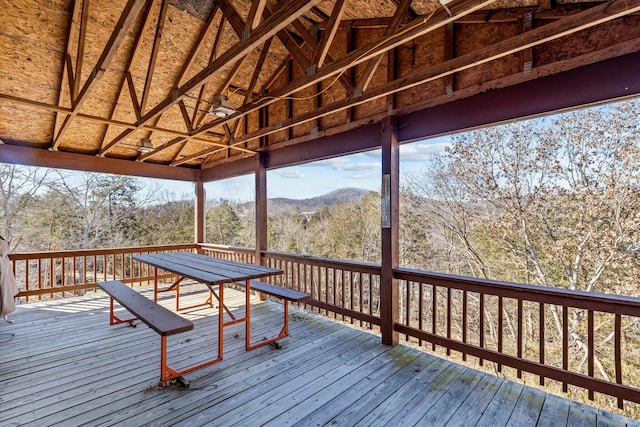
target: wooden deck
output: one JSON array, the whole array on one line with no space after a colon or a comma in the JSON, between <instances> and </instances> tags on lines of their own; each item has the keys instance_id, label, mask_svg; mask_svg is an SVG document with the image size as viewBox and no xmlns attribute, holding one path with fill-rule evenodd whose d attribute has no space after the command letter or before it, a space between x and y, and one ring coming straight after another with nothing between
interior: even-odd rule
<instances>
[{"instance_id":1,"label":"wooden deck","mask_svg":"<svg viewBox=\"0 0 640 427\"><path fill-rule=\"evenodd\" d=\"M108 326L109 299L101 292L88 296L22 305L10 317L14 324L0 323L0 426L109 425L136 426L261 425L378 425L553 426L640 425L640 421L627 419L455 364L403 346L392 348L381 345L378 337L328 320L291 310L290 337L281 341L282 350L265 347L249 352L244 351L244 325L228 327L225 336L225 357L222 362L187 375L190 389L155 388L159 375L159 335L142 324L135 328L124 325ZM210 307L183 312L183 316L195 323L195 329L169 339L169 364L188 366L207 356L202 354L203 349L216 350L216 317ZM282 320L282 307L276 303L256 301L253 307L253 337L278 333ZM226 299L233 310L240 311L243 293L227 290ZM168 308L174 309L174 297L165 294L161 301ZM202 300L205 294L193 292L188 298Z\"/></svg>"}]
</instances>

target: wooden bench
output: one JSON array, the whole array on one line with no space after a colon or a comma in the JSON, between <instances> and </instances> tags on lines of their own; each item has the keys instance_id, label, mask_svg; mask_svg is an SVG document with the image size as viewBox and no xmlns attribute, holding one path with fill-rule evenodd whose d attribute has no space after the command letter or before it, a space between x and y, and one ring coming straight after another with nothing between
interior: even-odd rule
<instances>
[{"instance_id":1,"label":"wooden bench","mask_svg":"<svg viewBox=\"0 0 640 427\"><path fill-rule=\"evenodd\" d=\"M172 380L176 380L187 388L189 384L182 378L184 374L219 361L217 359L178 372L167 366L167 337L194 329L192 322L161 306L119 281L98 282L98 287L110 296L110 325L128 323L134 327L133 321L139 320L161 335L161 372L160 379L161 385ZM136 317L123 320L114 314L114 300Z\"/></svg>"},{"instance_id":2,"label":"wooden bench","mask_svg":"<svg viewBox=\"0 0 640 427\"><path fill-rule=\"evenodd\" d=\"M273 345L276 348L281 348L277 341L288 336L288 301L301 302L310 297L310 295L306 293L250 279L249 284L251 290L270 295L280 299L284 300L284 325L280 332L277 336L270 338L265 338L261 341L255 344L251 344L250 331L250 316L247 316L246 327L246 349L251 350L269 344ZM246 292L246 304L247 310L250 310L250 292ZM246 288L245 282L236 282L236 284Z\"/></svg>"}]
</instances>

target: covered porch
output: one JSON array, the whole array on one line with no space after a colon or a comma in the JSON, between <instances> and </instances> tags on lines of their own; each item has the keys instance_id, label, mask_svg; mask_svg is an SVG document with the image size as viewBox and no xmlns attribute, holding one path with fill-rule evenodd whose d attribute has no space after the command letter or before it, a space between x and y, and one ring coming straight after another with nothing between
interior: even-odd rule
<instances>
[{"instance_id":1,"label":"covered porch","mask_svg":"<svg viewBox=\"0 0 640 427\"><path fill-rule=\"evenodd\" d=\"M249 352L244 351L242 325L227 330L224 361L188 375L190 389L172 386L162 389L155 388L159 368L157 335L142 323L136 329L125 325L108 326L109 298L101 292L81 296L22 304L11 317L14 323L0 327L0 338L5 349L0 356L0 381L3 385L1 418L4 425L258 425L438 425L639 426L639 422L458 364L404 345L384 346L376 334L300 310L291 311L290 336L280 342L282 349L266 347ZM215 351L215 309L204 307L181 313L196 324L195 329L170 341L169 356L176 364L191 363ZM271 334L282 322L281 309L275 302L253 300L255 334ZM197 303L206 297L206 288L194 283L183 288L185 303ZM233 312L243 308L244 293L230 290L225 298ZM167 294L159 301L167 308L173 308L173 297ZM146 296L153 297L149 287L140 289Z\"/></svg>"},{"instance_id":2,"label":"covered porch","mask_svg":"<svg viewBox=\"0 0 640 427\"><path fill-rule=\"evenodd\" d=\"M637 360L631 356L636 342L626 331L640 319L640 299L470 278L403 268L399 263L399 144L640 95L640 0L576 1L410 0L350 1L309 0L275 1L110 0L96 4L78 0L4 2L0 25L0 163L187 181L195 186L195 226L193 242L180 245L11 254L14 273L18 279L22 304L0 333L10 334L10 352L0 355L3 386L1 421L19 424L133 424L331 423L484 424L589 424L638 425L633 421L479 371L487 365L499 376L507 369L523 382L565 393L583 393L593 402L637 414L640 395ZM225 360L201 372L188 390L149 388L157 374L146 345L155 345L146 328L107 327L105 308L109 300L96 291L96 281L117 279L145 292L153 273L131 259L134 254L185 250L278 268L285 271L273 284L309 293L312 299L292 315L292 332L281 350L262 349L251 352L231 347ZM369 264L275 252L267 246L267 171L278 168L381 148L381 263ZM255 247L235 248L206 244L206 183L246 174L255 175ZM569 315L584 315L584 360L570 360L571 333ZM440 351L478 364L478 371L445 361L427 353ZM606 353L597 355L594 338L601 324L608 328ZM271 301L255 305L264 321L259 328L271 326ZM554 320L560 340L549 349L547 323ZM210 316L194 310L190 315L206 331ZM180 345L175 350L179 357L195 358L200 354ZM596 360L605 361L609 375L602 375ZM195 335L187 345L205 342L205 335ZM525 330L538 341L527 343ZM341 326L342 321L365 330Z\"/></svg>"}]
</instances>

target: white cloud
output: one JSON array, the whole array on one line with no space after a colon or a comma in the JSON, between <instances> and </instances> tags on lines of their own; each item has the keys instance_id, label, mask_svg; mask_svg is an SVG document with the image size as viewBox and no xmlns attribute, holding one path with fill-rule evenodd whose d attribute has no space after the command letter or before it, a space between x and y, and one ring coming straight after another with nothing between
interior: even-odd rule
<instances>
[{"instance_id":1,"label":"white cloud","mask_svg":"<svg viewBox=\"0 0 640 427\"><path fill-rule=\"evenodd\" d=\"M335 171L362 171L375 170L380 168L380 162L354 162L352 159L344 157L337 158L333 158L312 163L307 166L320 167L327 167Z\"/></svg>"},{"instance_id":2,"label":"white cloud","mask_svg":"<svg viewBox=\"0 0 640 427\"><path fill-rule=\"evenodd\" d=\"M293 169L287 169L289 168L282 170L277 172L278 175L283 178L288 179L298 179L303 178L305 177L303 173L298 169L297 168Z\"/></svg>"},{"instance_id":3,"label":"white cloud","mask_svg":"<svg viewBox=\"0 0 640 427\"><path fill-rule=\"evenodd\" d=\"M424 142L405 144L400 146L400 158L401 162L424 162L430 159L433 154L443 152L446 147L450 146L450 142L439 142L435 143Z\"/></svg>"}]
</instances>

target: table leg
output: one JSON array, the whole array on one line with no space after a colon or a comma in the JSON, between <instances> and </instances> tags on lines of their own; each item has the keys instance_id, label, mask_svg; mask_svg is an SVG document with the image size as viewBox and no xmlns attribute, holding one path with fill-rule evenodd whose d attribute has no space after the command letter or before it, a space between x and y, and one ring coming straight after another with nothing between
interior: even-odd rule
<instances>
[{"instance_id":1,"label":"table leg","mask_svg":"<svg viewBox=\"0 0 640 427\"><path fill-rule=\"evenodd\" d=\"M224 284L220 284L219 287L219 308L218 306L219 311L218 315L219 317L218 350L218 354L219 360L223 358L224 329Z\"/></svg>"},{"instance_id":2,"label":"table leg","mask_svg":"<svg viewBox=\"0 0 640 427\"><path fill-rule=\"evenodd\" d=\"M158 303L157 302L158 298L158 268L156 267L154 267L154 302Z\"/></svg>"},{"instance_id":3,"label":"table leg","mask_svg":"<svg viewBox=\"0 0 640 427\"><path fill-rule=\"evenodd\" d=\"M247 279L245 285L245 314L246 324L245 322L246 330L245 334L246 340L246 351L250 350L251 346L251 341L250 332L251 328L250 315L251 312L250 307L250 295L251 291L250 286L250 281L251 280Z\"/></svg>"}]
</instances>

